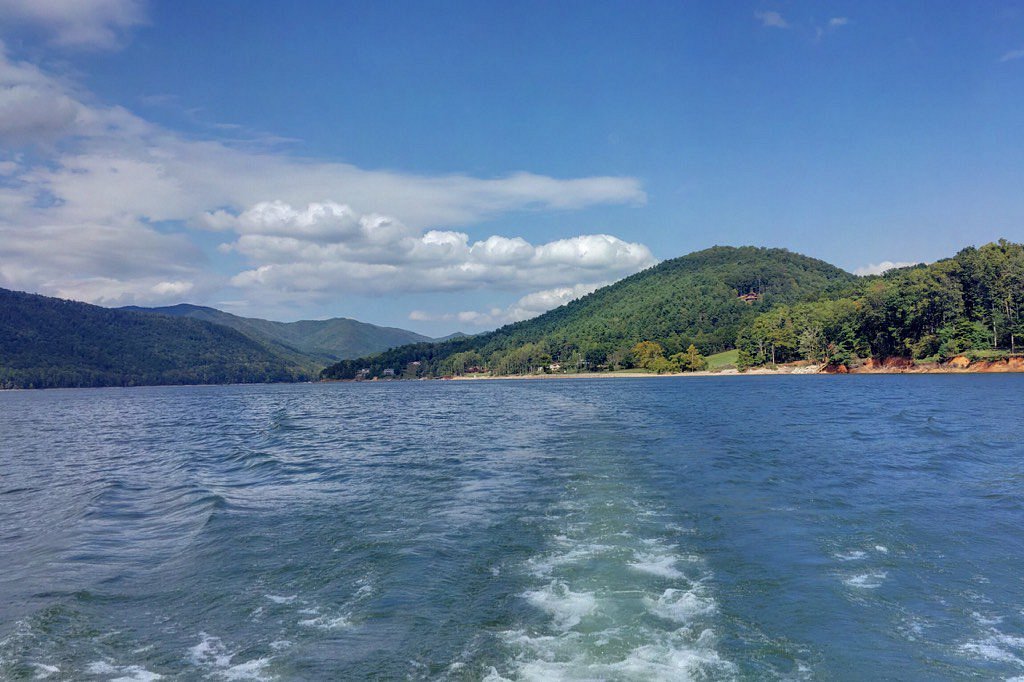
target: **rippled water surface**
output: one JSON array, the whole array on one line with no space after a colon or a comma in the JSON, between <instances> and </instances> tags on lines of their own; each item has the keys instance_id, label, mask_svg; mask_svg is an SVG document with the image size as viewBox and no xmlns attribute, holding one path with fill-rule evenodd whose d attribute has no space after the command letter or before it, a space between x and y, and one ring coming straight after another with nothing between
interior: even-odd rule
<instances>
[{"instance_id":1,"label":"rippled water surface","mask_svg":"<svg viewBox=\"0 0 1024 682\"><path fill-rule=\"evenodd\" d=\"M0 679L100 680L543 679L851 680L1011 679L1024 674L1024 376L757 377L140 388L0 393Z\"/></svg>"}]
</instances>

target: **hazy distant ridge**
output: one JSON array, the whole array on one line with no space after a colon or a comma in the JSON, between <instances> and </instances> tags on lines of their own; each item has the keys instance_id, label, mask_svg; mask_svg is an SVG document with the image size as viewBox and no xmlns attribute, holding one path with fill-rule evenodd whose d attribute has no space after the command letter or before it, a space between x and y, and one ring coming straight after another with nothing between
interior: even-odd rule
<instances>
[{"instance_id":1,"label":"hazy distant ridge","mask_svg":"<svg viewBox=\"0 0 1024 682\"><path fill-rule=\"evenodd\" d=\"M324 364L374 353L396 346L434 340L429 337L399 328L383 327L347 318L334 318L326 320L305 320L287 323L238 316L212 308L188 304L180 304L174 306L149 308L133 307L123 308L127 310L200 319L230 327L256 340L273 343L292 349Z\"/></svg>"}]
</instances>

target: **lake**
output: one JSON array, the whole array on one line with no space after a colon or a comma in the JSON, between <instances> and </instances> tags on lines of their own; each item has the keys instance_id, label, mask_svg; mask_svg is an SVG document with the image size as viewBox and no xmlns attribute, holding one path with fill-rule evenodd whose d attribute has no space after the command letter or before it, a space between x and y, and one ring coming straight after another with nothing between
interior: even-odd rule
<instances>
[{"instance_id":1,"label":"lake","mask_svg":"<svg viewBox=\"0 0 1024 682\"><path fill-rule=\"evenodd\" d=\"M1024 674L1024 375L796 376L220 386L0 392L0 679L102 680L540 679L857 680L1013 679Z\"/></svg>"}]
</instances>

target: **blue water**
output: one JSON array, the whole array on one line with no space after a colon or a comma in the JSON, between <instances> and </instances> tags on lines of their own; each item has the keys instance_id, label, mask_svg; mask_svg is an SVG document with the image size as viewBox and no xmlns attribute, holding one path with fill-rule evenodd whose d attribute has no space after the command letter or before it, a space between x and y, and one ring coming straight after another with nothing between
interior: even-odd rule
<instances>
[{"instance_id":1,"label":"blue water","mask_svg":"<svg viewBox=\"0 0 1024 682\"><path fill-rule=\"evenodd\" d=\"M1024 674L1024 376L803 376L139 388L0 393L0 679L99 680L543 679L856 680L1010 679Z\"/></svg>"}]
</instances>

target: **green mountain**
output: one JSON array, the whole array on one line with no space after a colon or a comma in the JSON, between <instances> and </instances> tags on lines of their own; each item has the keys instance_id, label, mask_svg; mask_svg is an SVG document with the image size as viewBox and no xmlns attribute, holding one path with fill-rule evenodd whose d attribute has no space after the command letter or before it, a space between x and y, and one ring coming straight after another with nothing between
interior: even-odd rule
<instances>
[{"instance_id":1,"label":"green mountain","mask_svg":"<svg viewBox=\"0 0 1024 682\"><path fill-rule=\"evenodd\" d=\"M288 323L241 317L212 308L187 304L150 308L134 307L123 308L128 310L204 320L232 328L282 354L297 353L295 359L301 362L312 361L320 367L343 359L363 356L401 345L432 340L428 337L403 329L378 326L346 318L336 318L325 320L306 320Z\"/></svg>"},{"instance_id":2,"label":"green mountain","mask_svg":"<svg viewBox=\"0 0 1024 682\"><path fill-rule=\"evenodd\" d=\"M312 377L309 365L280 353L234 329L202 320L172 317L104 307L0 289L0 388L23 388L265 382L305 380Z\"/></svg>"},{"instance_id":3,"label":"green mountain","mask_svg":"<svg viewBox=\"0 0 1024 682\"><path fill-rule=\"evenodd\" d=\"M478 365L500 374L520 373L551 362L591 367L628 365L630 350L640 341L655 341L669 355L685 351L691 343L706 355L735 347L737 335L761 313L780 305L814 300L845 289L858 280L855 276L825 262L784 250L750 247L715 247L662 263L531 320L510 324L493 332L432 344L422 343L395 348L373 356L340 362L324 370L324 378L339 379L353 378L362 371L370 376L380 376L388 369L406 376L456 374Z\"/></svg>"}]
</instances>

